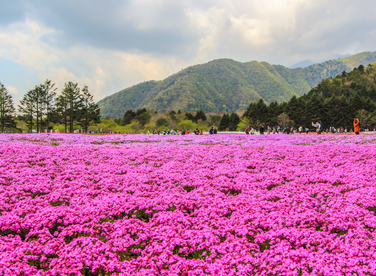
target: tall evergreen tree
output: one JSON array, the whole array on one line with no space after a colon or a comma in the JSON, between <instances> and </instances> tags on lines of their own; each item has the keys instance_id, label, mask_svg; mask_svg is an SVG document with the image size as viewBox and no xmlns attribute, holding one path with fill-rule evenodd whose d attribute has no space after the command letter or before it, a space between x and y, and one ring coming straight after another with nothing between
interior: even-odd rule
<instances>
[{"instance_id":1,"label":"tall evergreen tree","mask_svg":"<svg viewBox=\"0 0 376 276\"><path fill-rule=\"evenodd\" d=\"M91 122L98 123L100 122L100 110L98 106L94 101L93 97L88 90L88 86L84 86L82 90L81 98L82 102L82 106L78 120L78 122L83 129L86 134L88 132L88 128Z\"/></svg>"},{"instance_id":2,"label":"tall evergreen tree","mask_svg":"<svg viewBox=\"0 0 376 276\"><path fill-rule=\"evenodd\" d=\"M358 110L364 109L365 102L364 98L363 98L356 92L350 99L349 110L353 118L354 117L355 117Z\"/></svg>"},{"instance_id":3,"label":"tall evergreen tree","mask_svg":"<svg viewBox=\"0 0 376 276\"><path fill-rule=\"evenodd\" d=\"M136 116L136 113L132 110L127 110L124 115L123 120L122 118L121 125L124 126L130 124L131 120Z\"/></svg>"},{"instance_id":4,"label":"tall evergreen tree","mask_svg":"<svg viewBox=\"0 0 376 276\"><path fill-rule=\"evenodd\" d=\"M337 125L337 127L341 127L342 126L348 128L353 127L353 118L351 113L349 113L349 105L346 96L343 95L338 98L338 104L336 108L337 112L337 121L335 121L333 122L333 126Z\"/></svg>"},{"instance_id":5,"label":"tall evergreen tree","mask_svg":"<svg viewBox=\"0 0 376 276\"><path fill-rule=\"evenodd\" d=\"M43 89L42 85L38 85L40 86L35 86L35 87L32 93L33 97L33 101L35 102L35 107L36 107L35 111L36 117L36 127L37 133L41 132L42 117L43 117L45 109L44 100Z\"/></svg>"},{"instance_id":6,"label":"tall evergreen tree","mask_svg":"<svg viewBox=\"0 0 376 276\"><path fill-rule=\"evenodd\" d=\"M195 119L192 113L187 112L186 111L185 116L188 120L194 121Z\"/></svg>"},{"instance_id":7,"label":"tall evergreen tree","mask_svg":"<svg viewBox=\"0 0 376 276\"><path fill-rule=\"evenodd\" d=\"M237 127L240 122L240 118L234 111L232 114L231 112L230 118L228 126L230 131L236 131Z\"/></svg>"},{"instance_id":8,"label":"tall evergreen tree","mask_svg":"<svg viewBox=\"0 0 376 276\"><path fill-rule=\"evenodd\" d=\"M227 129L229 127L230 121L230 117L226 112L222 117L220 121L218 129L219 131L223 131Z\"/></svg>"},{"instance_id":9,"label":"tall evergreen tree","mask_svg":"<svg viewBox=\"0 0 376 276\"><path fill-rule=\"evenodd\" d=\"M202 119L200 120L205 121L207 120L207 118L205 114L202 110L199 110L194 117L194 120L197 124L198 120Z\"/></svg>"},{"instance_id":10,"label":"tall evergreen tree","mask_svg":"<svg viewBox=\"0 0 376 276\"><path fill-rule=\"evenodd\" d=\"M306 121L306 125L310 125L312 123L310 122L322 121L323 125L327 125L324 119L326 118L325 110L324 106L323 99L316 94L314 94L309 100L306 105L306 114L307 118Z\"/></svg>"},{"instance_id":11,"label":"tall evergreen tree","mask_svg":"<svg viewBox=\"0 0 376 276\"><path fill-rule=\"evenodd\" d=\"M14 126L14 122L13 117L15 109L14 109L12 97L9 93L8 91L2 83L0 83L0 124L1 132L3 133L6 127L12 127Z\"/></svg>"},{"instance_id":12,"label":"tall evergreen tree","mask_svg":"<svg viewBox=\"0 0 376 276\"><path fill-rule=\"evenodd\" d=\"M255 108L256 117L254 118L257 120L261 123L266 124L269 118L268 113L268 108L266 104L263 99L258 99L260 100L256 103Z\"/></svg>"},{"instance_id":13,"label":"tall evergreen tree","mask_svg":"<svg viewBox=\"0 0 376 276\"><path fill-rule=\"evenodd\" d=\"M28 127L30 132L32 132L34 124L33 122L34 116L36 112L36 103L34 99L34 90L30 90L25 94L18 107L19 111L25 118L27 127Z\"/></svg>"},{"instance_id":14,"label":"tall evergreen tree","mask_svg":"<svg viewBox=\"0 0 376 276\"><path fill-rule=\"evenodd\" d=\"M44 84L41 85L42 90L42 99L44 106L45 104L46 120L46 128L48 131L52 112L53 112L54 106L54 101L56 96L56 92L57 88L55 87L55 83L53 83L49 80L47 79Z\"/></svg>"},{"instance_id":15,"label":"tall evergreen tree","mask_svg":"<svg viewBox=\"0 0 376 276\"><path fill-rule=\"evenodd\" d=\"M296 127L303 126L305 126L306 122L306 102L303 97L299 97L297 100L298 102L297 117L296 115L294 119L296 126Z\"/></svg>"},{"instance_id":16,"label":"tall evergreen tree","mask_svg":"<svg viewBox=\"0 0 376 276\"><path fill-rule=\"evenodd\" d=\"M268 121L267 125L276 126L278 124L277 119L278 115L280 114L279 109L280 111L279 107L278 102L274 101L269 104L268 110L269 118L269 123Z\"/></svg>"},{"instance_id":17,"label":"tall evergreen tree","mask_svg":"<svg viewBox=\"0 0 376 276\"><path fill-rule=\"evenodd\" d=\"M72 134L73 130L74 122L77 117L79 109L82 107L82 99L80 95L80 88L79 88L77 83L70 82L66 83L65 84L65 85L61 95L65 98L67 105L66 115L68 115L69 130Z\"/></svg>"},{"instance_id":18,"label":"tall evergreen tree","mask_svg":"<svg viewBox=\"0 0 376 276\"><path fill-rule=\"evenodd\" d=\"M64 125L64 132L67 132L68 118L68 101L66 97L63 96L65 95L60 95L57 97L56 106L56 110L60 118Z\"/></svg>"},{"instance_id":19,"label":"tall evergreen tree","mask_svg":"<svg viewBox=\"0 0 376 276\"><path fill-rule=\"evenodd\" d=\"M327 116L326 117L326 123L327 127L337 127L337 122L340 116L339 115L338 110L340 103L339 104L339 99L335 94L331 94L333 95L328 99L326 100L324 104Z\"/></svg>"},{"instance_id":20,"label":"tall evergreen tree","mask_svg":"<svg viewBox=\"0 0 376 276\"><path fill-rule=\"evenodd\" d=\"M296 96L293 96L288 103L286 112L289 117L289 120L294 122L293 126L297 128L298 127L302 125L305 125L305 116L306 108L305 103L303 99L299 100Z\"/></svg>"}]
</instances>

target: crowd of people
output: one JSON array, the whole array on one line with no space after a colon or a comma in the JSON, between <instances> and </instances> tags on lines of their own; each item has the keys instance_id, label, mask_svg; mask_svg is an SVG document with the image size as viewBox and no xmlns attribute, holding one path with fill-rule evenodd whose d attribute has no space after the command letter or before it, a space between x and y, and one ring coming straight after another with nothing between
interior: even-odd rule
<instances>
[{"instance_id":1,"label":"crowd of people","mask_svg":"<svg viewBox=\"0 0 376 276\"><path fill-rule=\"evenodd\" d=\"M350 132L351 133L355 132L355 134L359 135L360 124L360 120L357 118L355 118L353 123L354 125L354 131L351 127L349 130L346 128L341 127L339 128L331 127L324 130L322 126L322 122L320 121L315 122L317 123L312 122L312 126L316 128L316 132L317 134L321 134L322 132L331 133L346 133ZM267 134L285 134L304 133L308 134L309 132L309 128L307 127L303 128L303 126L298 127L300 128L294 129L291 125L291 128L288 124L286 127L281 128L280 126L274 127L267 126L266 130ZM256 134L257 130L248 126L245 131L246 134L252 134L250 135ZM259 134L262 134L261 135L265 133L265 127L261 123L259 129ZM373 130L376 131L376 129Z\"/></svg>"},{"instance_id":2,"label":"crowd of people","mask_svg":"<svg viewBox=\"0 0 376 276\"><path fill-rule=\"evenodd\" d=\"M269 134L288 134L301 133L305 132L308 133L310 129L306 128L304 130L302 126L301 125L298 129L294 129L291 125L291 127L287 125L286 127L282 127L278 126L274 127L267 126L266 129L266 133ZM252 135L257 133L257 130L253 128L247 127L247 129L245 131L246 134L250 134ZM259 134L265 134L265 127L261 124L258 130Z\"/></svg>"},{"instance_id":3,"label":"crowd of people","mask_svg":"<svg viewBox=\"0 0 376 276\"><path fill-rule=\"evenodd\" d=\"M282 127L278 126L274 127L267 126L266 128L261 124L257 131L255 128L248 126L245 131L246 134L254 135L258 133L262 135L266 133L269 134L287 134L304 133L309 134L309 128L301 126L296 129L292 126L287 125L286 127ZM357 117L354 120L354 129L352 128L349 129L342 127L337 128L333 127L326 128L324 131L321 120L316 122L317 123L312 122L312 126L316 128L316 133L321 134L322 132L329 133L352 133L359 134L360 125L360 121ZM184 135L188 134L203 135L204 131L197 128L192 131L188 130L176 130L170 129L161 131L159 130L148 130L143 132L143 134L164 135ZM217 129L212 126L209 130L210 135L218 133ZM99 130L97 129L96 133L102 133L102 129ZM121 134L116 132L110 132L110 134ZM123 134L133 134L133 132L126 132ZM376 132L376 129L372 130Z\"/></svg>"}]
</instances>

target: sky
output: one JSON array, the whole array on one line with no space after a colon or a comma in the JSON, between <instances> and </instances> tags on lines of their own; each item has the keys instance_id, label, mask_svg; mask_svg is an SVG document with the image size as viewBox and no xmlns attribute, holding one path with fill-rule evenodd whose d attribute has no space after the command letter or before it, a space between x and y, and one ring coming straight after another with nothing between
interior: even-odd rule
<instances>
[{"instance_id":1,"label":"sky","mask_svg":"<svg viewBox=\"0 0 376 276\"><path fill-rule=\"evenodd\" d=\"M372 0L263 0L107 0L67 0L45 1L0 0L0 82L4 84L13 97L16 105L26 92L48 79L53 80L60 92L68 81L77 82L81 88L87 84L96 101L130 86L149 80L160 80L188 66L205 63L215 59L228 58L243 62L255 60L288 66L304 61L319 62L365 51L376 51L376 2Z\"/></svg>"}]
</instances>

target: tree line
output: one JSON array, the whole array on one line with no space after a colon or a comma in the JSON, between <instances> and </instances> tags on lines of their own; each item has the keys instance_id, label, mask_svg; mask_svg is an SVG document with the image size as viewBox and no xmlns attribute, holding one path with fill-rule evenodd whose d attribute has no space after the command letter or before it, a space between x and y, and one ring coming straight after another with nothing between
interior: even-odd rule
<instances>
[{"instance_id":1,"label":"tree line","mask_svg":"<svg viewBox=\"0 0 376 276\"><path fill-rule=\"evenodd\" d=\"M4 86L0 82L0 130L15 129L17 122L21 120L26 123L28 131L44 132L51 129L52 125L57 124L66 131L72 132L79 126L87 133L89 125L92 131L105 129L109 131L128 132L132 131L135 133L146 130L181 129L192 129L197 128L206 130L213 126L217 127L219 131L228 130L233 131L250 126L256 128L261 124L272 127L279 125L283 127L289 125L295 128L301 126L311 128L311 122L322 121L324 128L335 127L351 128L355 117L359 117L362 129L369 128L373 129L376 125L376 65L361 66L361 65L348 73L344 72L334 78L329 78L324 80L306 94L300 97L294 96L287 102L279 103L275 101L268 104L261 99L258 102L251 102L241 118L234 112L221 115L206 114L201 110L183 113L179 110L161 113L143 108L136 110L127 110L121 118L100 120L100 110L93 100L93 96L89 92L88 87L79 88L77 83L67 82L59 95L57 95L55 84L48 80L26 93L17 109L14 108L12 97Z\"/></svg>"},{"instance_id":2,"label":"tree line","mask_svg":"<svg viewBox=\"0 0 376 276\"><path fill-rule=\"evenodd\" d=\"M279 103L273 102L268 105L262 99L249 105L243 116L248 120L248 124L253 127L257 127L261 124L272 127L277 125L284 126L289 125L296 128L300 126L312 128L311 122L322 121L324 129L332 127L338 128L340 127L349 128L353 127L353 121L355 117L360 119L361 128L375 128L376 124L376 105L374 101L376 98L376 70L374 65L369 65L365 67L361 65L348 73L344 72L334 78L330 78L323 80L320 84L313 88L306 94L300 97L293 96L288 102Z\"/></svg>"},{"instance_id":3,"label":"tree line","mask_svg":"<svg viewBox=\"0 0 376 276\"><path fill-rule=\"evenodd\" d=\"M51 80L47 80L43 83L36 86L31 90L26 93L18 106L18 111L14 106L12 98L7 89L0 82L0 115L1 133L7 129L12 130L16 129L16 120L25 122L29 132L35 130L37 133L52 130L51 124L63 124L65 132L73 132L76 124L82 128L83 132L87 133L89 125L100 122L100 110L98 106L94 101L93 96L89 91L87 86L80 88L77 83L69 82L65 83L64 87L58 96L57 89L54 82L53 84Z\"/></svg>"},{"instance_id":4,"label":"tree line","mask_svg":"<svg viewBox=\"0 0 376 276\"><path fill-rule=\"evenodd\" d=\"M234 112L230 114L226 112L222 117L221 115L205 114L205 112L201 110L194 112L190 112L182 113L179 109L177 112L173 110L168 112L160 113L143 108L136 110L127 110L123 116L114 120L114 122L120 126L128 127L134 131L151 130L158 130L162 131L163 129L186 130L201 129L205 131L212 127L218 128L218 130L223 131L228 130L233 131L237 130L238 126L241 121L239 115Z\"/></svg>"}]
</instances>

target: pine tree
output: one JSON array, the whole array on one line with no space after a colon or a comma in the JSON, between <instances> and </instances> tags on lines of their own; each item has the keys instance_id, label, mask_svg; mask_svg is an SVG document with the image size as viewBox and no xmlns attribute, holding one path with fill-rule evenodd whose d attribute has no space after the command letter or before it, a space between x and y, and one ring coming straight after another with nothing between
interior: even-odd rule
<instances>
[{"instance_id":1,"label":"pine tree","mask_svg":"<svg viewBox=\"0 0 376 276\"><path fill-rule=\"evenodd\" d=\"M234 112L232 113L231 113L229 122L229 126L228 126L230 131L236 131L237 127L240 122L240 117Z\"/></svg>"},{"instance_id":2,"label":"pine tree","mask_svg":"<svg viewBox=\"0 0 376 276\"><path fill-rule=\"evenodd\" d=\"M279 110L279 106L277 102L275 101L269 104L268 110L269 120L268 125L275 126L278 124L277 119L278 116L280 115Z\"/></svg>"},{"instance_id":3,"label":"pine tree","mask_svg":"<svg viewBox=\"0 0 376 276\"><path fill-rule=\"evenodd\" d=\"M79 109L82 108L82 100L80 94L80 88L79 88L77 83L68 82L67 84L66 82L63 90L61 96L65 98L67 105L66 115L68 115L69 129L71 133L73 132L73 128L74 122L77 117Z\"/></svg>"},{"instance_id":4,"label":"pine tree","mask_svg":"<svg viewBox=\"0 0 376 276\"><path fill-rule=\"evenodd\" d=\"M14 109L12 97L2 83L0 83L0 124L1 132L4 133L4 129L7 127L14 127L14 122L13 117L15 109Z\"/></svg>"},{"instance_id":5,"label":"pine tree","mask_svg":"<svg viewBox=\"0 0 376 276\"><path fill-rule=\"evenodd\" d=\"M255 119L259 121L261 123L266 124L268 120L268 108L266 104L263 99L259 99L259 100L256 104L255 109L256 113L256 117Z\"/></svg>"},{"instance_id":6,"label":"pine tree","mask_svg":"<svg viewBox=\"0 0 376 276\"><path fill-rule=\"evenodd\" d=\"M48 131L51 117L51 113L53 112L54 106L54 100L56 96L56 92L57 88L56 88L54 83L47 79L44 84L41 85L42 91L42 101L45 106L46 116L46 128Z\"/></svg>"},{"instance_id":7,"label":"pine tree","mask_svg":"<svg viewBox=\"0 0 376 276\"><path fill-rule=\"evenodd\" d=\"M186 111L185 116L187 119L188 120L194 121L195 118L194 117L192 113L187 112Z\"/></svg>"},{"instance_id":8,"label":"pine tree","mask_svg":"<svg viewBox=\"0 0 376 276\"><path fill-rule=\"evenodd\" d=\"M30 90L25 94L23 98L20 102L20 105L18 106L19 110L20 113L23 114L26 120L26 124L29 129L30 132L32 132L33 126L33 122L34 116L36 112L36 103L34 100L34 90Z\"/></svg>"},{"instance_id":9,"label":"pine tree","mask_svg":"<svg viewBox=\"0 0 376 276\"><path fill-rule=\"evenodd\" d=\"M287 104L287 108L286 113L288 114L289 118L290 121L295 122L293 126L297 128L298 127L302 125L305 125L305 116L306 108L304 100L302 98L298 98L294 95Z\"/></svg>"},{"instance_id":10,"label":"pine tree","mask_svg":"<svg viewBox=\"0 0 376 276\"><path fill-rule=\"evenodd\" d=\"M243 116L246 116L248 119L255 120L255 114L256 108L255 110L256 103L252 102L248 107Z\"/></svg>"},{"instance_id":11,"label":"pine tree","mask_svg":"<svg viewBox=\"0 0 376 276\"><path fill-rule=\"evenodd\" d=\"M83 129L86 134L88 132L88 128L91 122L98 123L100 122L100 109L96 103L94 101L93 97L88 90L88 86L84 86L82 90L81 98L82 102L82 107L79 113L80 113L78 120L78 121L80 125Z\"/></svg>"},{"instance_id":12,"label":"pine tree","mask_svg":"<svg viewBox=\"0 0 376 276\"><path fill-rule=\"evenodd\" d=\"M359 110L364 109L365 103L365 102L364 98L360 96L358 92L355 92L351 98L349 100L349 105L348 112L352 118L352 119L355 118L356 115Z\"/></svg>"},{"instance_id":13,"label":"pine tree","mask_svg":"<svg viewBox=\"0 0 376 276\"><path fill-rule=\"evenodd\" d=\"M36 107L35 111L36 117L36 127L37 133L41 132L41 128L42 120L44 113L45 109L44 102L43 88L42 85L38 85L40 86L35 86L32 93L33 98L32 99L35 103L35 107Z\"/></svg>"},{"instance_id":14,"label":"pine tree","mask_svg":"<svg viewBox=\"0 0 376 276\"><path fill-rule=\"evenodd\" d=\"M297 127L301 126L305 126L306 120L306 103L304 99L305 98L300 97L296 100L298 100L298 108L296 112L297 112L297 116L295 116L294 121Z\"/></svg>"},{"instance_id":15,"label":"pine tree","mask_svg":"<svg viewBox=\"0 0 376 276\"><path fill-rule=\"evenodd\" d=\"M131 120L136 116L136 113L132 110L127 110L124 115L123 120L122 118L121 125L124 126L130 124Z\"/></svg>"},{"instance_id":16,"label":"pine tree","mask_svg":"<svg viewBox=\"0 0 376 276\"><path fill-rule=\"evenodd\" d=\"M56 105L56 110L59 115L60 119L64 124L64 132L67 132L68 116L68 102L66 98L63 95L59 95L57 98Z\"/></svg>"},{"instance_id":17,"label":"pine tree","mask_svg":"<svg viewBox=\"0 0 376 276\"><path fill-rule=\"evenodd\" d=\"M327 127L338 127L337 124L338 118L339 120L340 115L338 112L339 103L339 99L335 94L331 94L333 95L328 99L326 100L324 104L327 116L326 117L326 123Z\"/></svg>"},{"instance_id":18,"label":"pine tree","mask_svg":"<svg viewBox=\"0 0 376 276\"><path fill-rule=\"evenodd\" d=\"M197 111L197 112L194 118L194 120L197 124L197 122L200 118L202 121L206 121L207 119L207 118L205 114L202 110L201 110Z\"/></svg>"},{"instance_id":19,"label":"pine tree","mask_svg":"<svg viewBox=\"0 0 376 276\"><path fill-rule=\"evenodd\" d=\"M230 121L230 117L227 113L223 115L220 121L218 129L219 131L223 131L227 129L229 127Z\"/></svg>"},{"instance_id":20,"label":"pine tree","mask_svg":"<svg viewBox=\"0 0 376 276\"><path fill-rule=\"evenodd\" d=\"M306 124L311 126L311 122L323 121L323 125L327 126L327 124L325 120L326 116L323 100L320 96L319 98L315 92L309 100L306 105L306 117L307 115Z\"/></svg>"}]
</instances>

